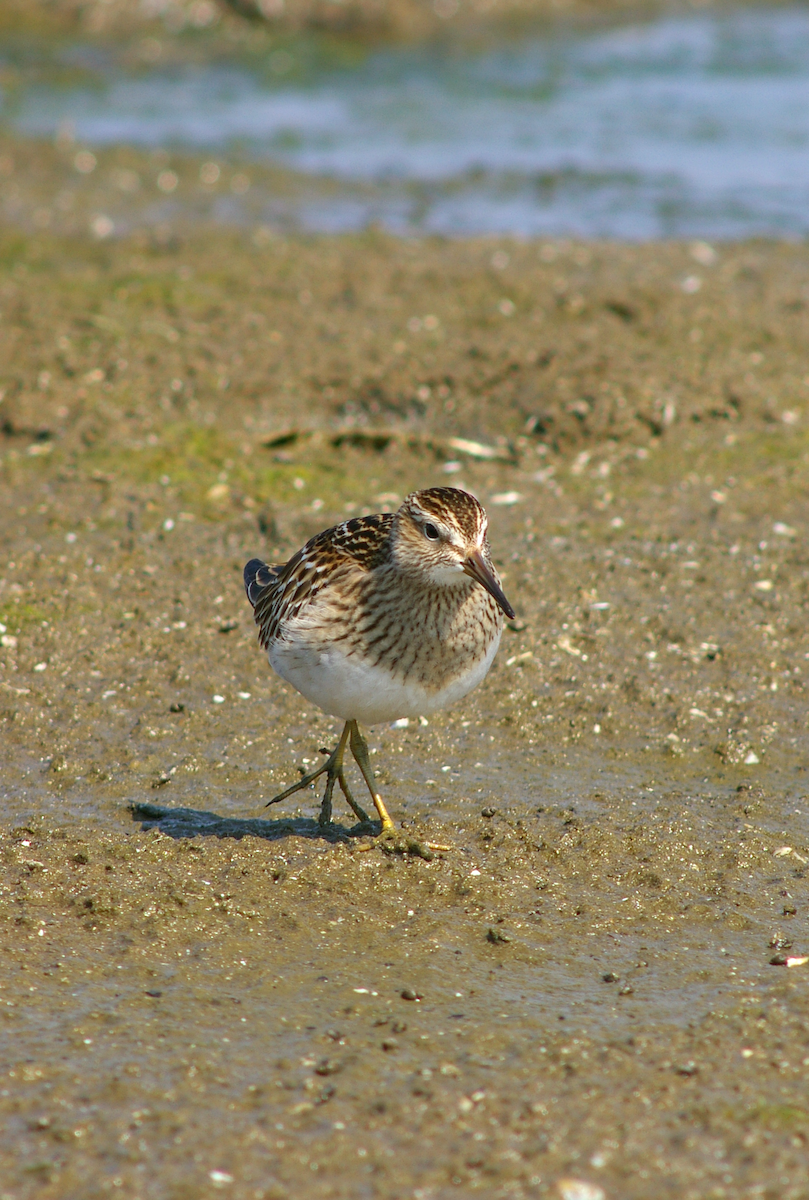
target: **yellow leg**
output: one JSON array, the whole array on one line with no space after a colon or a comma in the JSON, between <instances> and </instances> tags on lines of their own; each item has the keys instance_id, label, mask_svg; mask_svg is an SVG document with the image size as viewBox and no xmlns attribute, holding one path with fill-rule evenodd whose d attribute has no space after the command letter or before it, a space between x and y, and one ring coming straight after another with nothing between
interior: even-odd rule
<instances>
[{"instance_id":1,"label":"yellow leg","mask_svg":"<svg viewBox=\"0 0 809 1200\"><path fill-rule=\"evenodd\" d=\"M351 733L351 722L346 722L338 744L323 765L316 770L304 776L300 780L266 803L265 807L278 803L296 792L307 788L325 772L327 779L319 819L320 826L329 826L332 816L332 796L335 782L339 782L341 788L350 807L361 822L370 823L369 816L354 799L345 778L343 763L345 748Z\"/></svg>"},{"instance_id":2,"label":"yellow leg","mask_svg":"<svg viewBox=\"0 0 809 1200\"><path fill-rule=\"evenodd\" d=\"M371 824L371 819L364 809L357 803L352 794L342 769L338 774L338 780L345 797L346 801L361 823L367 824Z\"/></svg>"},{"instance_id":3,"label":"yellow leg","mask_svg":"<svg viewBox=\"0 0 809 1200\"><path fill-rule=\"evenodd\" d=\"M362 774L371 795L382 825L382 832L394 830L395 826L376 788L367 745L360 731L356 720L352 720L346 723L346 730L350 730L350 748Z\"/></svg>"}]
</instances>

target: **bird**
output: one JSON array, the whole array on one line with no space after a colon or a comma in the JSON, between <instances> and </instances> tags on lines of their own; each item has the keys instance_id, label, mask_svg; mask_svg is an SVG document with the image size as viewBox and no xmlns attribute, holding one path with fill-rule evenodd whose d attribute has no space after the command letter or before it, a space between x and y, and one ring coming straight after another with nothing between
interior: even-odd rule
<instances>
[{"instance_id":1,"label":"bird","mask_svg":"<svg viewBox=\"0 0 809 1200\"><path fill-rule=\"evenodd\" d=\"M471 493L452 487L433 487L408 494L396 512L355 517L315 535L283 565L272 566L255 557L244 567L244 584L259 630L258 640L275 671L322 711L345 722L338 744L323 764L267 802L265 808L278 803L327 775L319 819L322 829L331 825L333 788L337 782L359 822L370 826L371 820L352 794L343 769L347 747L351 751L372 798L383 834L396 830L375 783L367 743L359 726L429 715L462 699L484 679L498 650L505 616L513 620L515 612L504 594L487 539L488 518L483 507Z\"/></svg>"}]
</instances>

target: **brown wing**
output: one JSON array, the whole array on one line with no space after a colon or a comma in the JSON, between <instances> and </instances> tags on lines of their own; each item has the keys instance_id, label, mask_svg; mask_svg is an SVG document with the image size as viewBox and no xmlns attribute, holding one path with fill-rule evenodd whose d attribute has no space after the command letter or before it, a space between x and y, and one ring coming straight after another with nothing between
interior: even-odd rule
<instances>
[{"instance_id":1,"label":"brown wing","mask_svg":"<svg viewBox=\"0 0 809 1200\"><path fill-rule=\"evenodd\" d=\"M317 534L283 566L270 566L257 559L251 560L244 569L245 588L260 629L259 641L265 648L277 637L281 621L293 617L329 583L341 566L355 564L367 571L384 562L387 556L389 536L394 518L392 514L376 514L365 517L355 518Z\"/></svg>"}]
</instances>

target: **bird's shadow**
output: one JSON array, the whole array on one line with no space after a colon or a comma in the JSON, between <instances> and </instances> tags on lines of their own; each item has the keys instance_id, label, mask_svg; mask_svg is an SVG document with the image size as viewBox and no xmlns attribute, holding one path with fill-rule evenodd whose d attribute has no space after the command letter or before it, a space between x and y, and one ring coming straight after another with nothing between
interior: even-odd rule
<instances>
[{"instance_id":1,"label":"bird's shadow","mask_svg":"<svg viewBox=\"0 0 809 1200\"><path fill-rule=\"evenodd\" d=\"M134 802L128 805L133 820L141 822L141 828L146 831L156 828L165 835L178 840L207 836L239 840L248 835L274 841L279 841L292 836L334 843L344 843L379 832L376 824L359 823L349 828L334 823L325 827L319 825L318 821L310 818L264 819L259 818L247 819L224 817L211 812L185 807L169 807L147 802Z\"/></svg>"}]
</instances>

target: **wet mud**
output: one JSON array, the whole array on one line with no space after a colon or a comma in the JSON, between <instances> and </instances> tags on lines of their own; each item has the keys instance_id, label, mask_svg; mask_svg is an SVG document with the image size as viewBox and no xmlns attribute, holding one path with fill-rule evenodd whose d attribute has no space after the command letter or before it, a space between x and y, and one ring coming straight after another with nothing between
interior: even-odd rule
<instances>
[{"instance_id":1,"label":"wet mud","mask_svg":"<svg viewBox=\"0 0 809 1200\"><path fill-rule=\"evenodd\" d=\"M2 1020L0 1194L13 1200L368 1197L444 1200L456 1196L799 1200L807 1195L808 1037L806 629L809 375L804 351L809 255L804 247L399 242L383 237L287 240L260 230L89 241L5 233L0 249L0 626ZM261 654L240 578L247 557L286 558L308 535L350 514L394 507L409 489L450 481L473 490L489 509L494 556L516 613L487 682L454 711L369 734L381 791L403 837L381 844L336 803L333 827L319 830L316 791L264 812L262 804L315 763L339 727L274 677Z\"/></svg>"}]
</instances>

